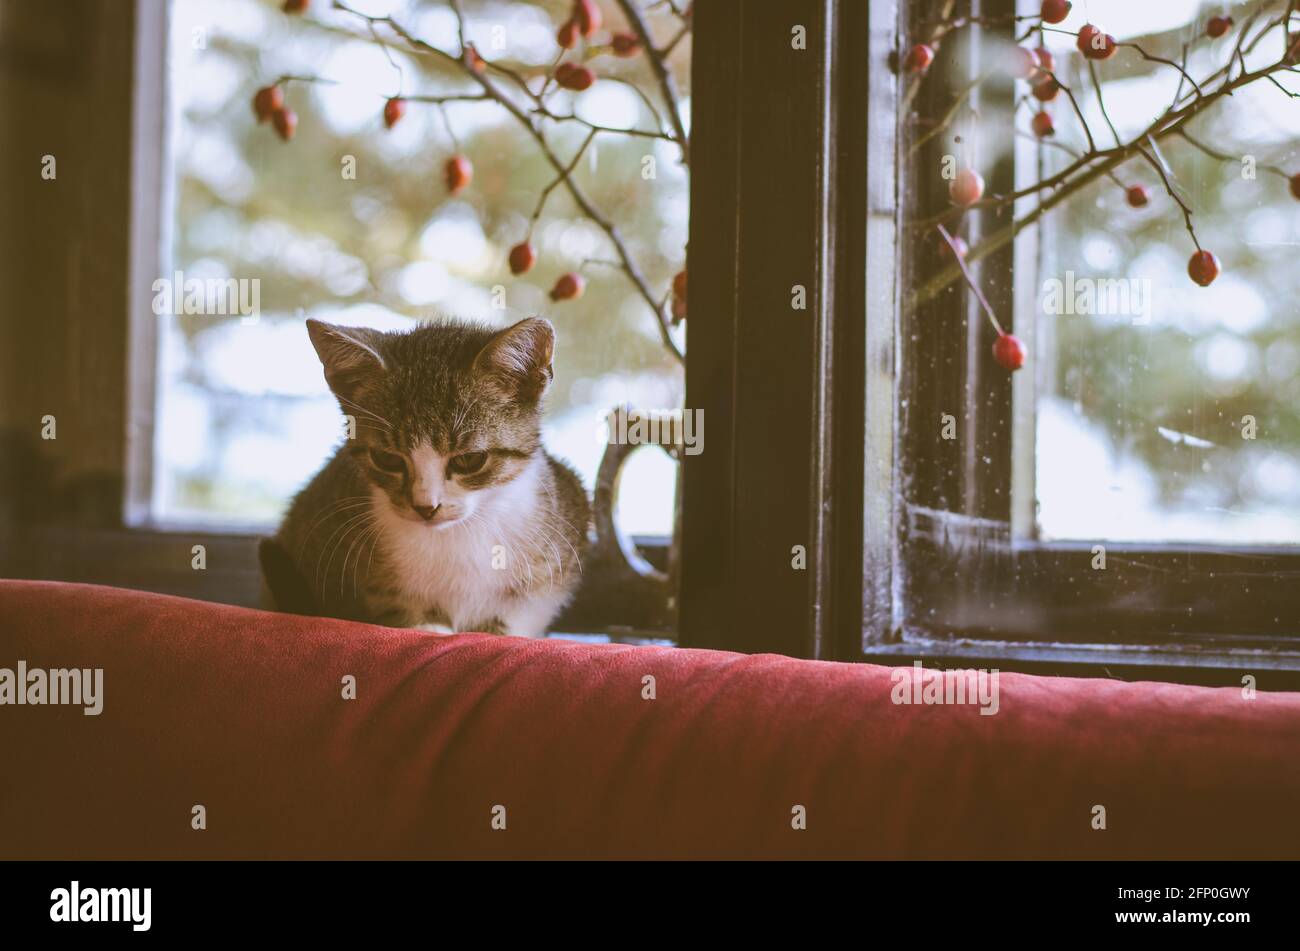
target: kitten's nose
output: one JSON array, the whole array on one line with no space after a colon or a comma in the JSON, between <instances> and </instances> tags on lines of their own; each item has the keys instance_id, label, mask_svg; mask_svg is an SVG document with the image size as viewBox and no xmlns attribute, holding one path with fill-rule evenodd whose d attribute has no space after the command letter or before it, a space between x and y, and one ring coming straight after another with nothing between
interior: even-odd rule
<instances>
[{"instance_id":1,"label":"kitten's nose","mask_svg":"<svg viewBox=\"0 0 1300 951\"><path fill-rule=\"evenodd\" d=\"M423 505L413 505L413 509L424 521L430 521L434 518L441 507L441 504L431 506Z\"/></svg>"}]
</instances>

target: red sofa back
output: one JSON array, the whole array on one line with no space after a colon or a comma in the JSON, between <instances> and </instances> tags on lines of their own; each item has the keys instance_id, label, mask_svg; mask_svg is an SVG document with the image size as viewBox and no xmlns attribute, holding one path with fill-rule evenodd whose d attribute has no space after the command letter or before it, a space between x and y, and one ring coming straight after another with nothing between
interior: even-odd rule
<instances>
[{"instance_id":1,"label":"red sofa back","mask_svg":"<svg viewBox=\"0 0 1300 951\"><path fill-rule=\"evenodd\" d=\"M981 716L978 706L896 704L892 669L694 650L519 640L474 634L443 637L332 620L280 615L119 589L40 582L0 582L0 669L103 668L102 713L88 717L79 706L0 705L0 858L630 857L1121 858L1298 857L1300 850L1300 696L1144 683L1000 675L998 713ZM206 811L206 830L191 828L196 804ZM343 699L345 676L356 677L356 699ZM1104 806L1106 829L1094 829L1095 806ZM803 807L807 828L795 829L796 806Z\"/></svg>"}]
</instances>

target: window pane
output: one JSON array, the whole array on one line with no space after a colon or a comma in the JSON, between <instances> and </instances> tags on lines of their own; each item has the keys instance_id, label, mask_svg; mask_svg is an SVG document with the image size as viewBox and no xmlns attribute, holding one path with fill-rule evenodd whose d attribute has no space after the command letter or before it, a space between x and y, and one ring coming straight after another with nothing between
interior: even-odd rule
<instances>
[{"instance_id":1,"label":"window pane","mask_svg":"<svg viewBox=\"0 0 1300 951\"><path fill-rule=\"evenodd\" d=\"M662 343L655 317L614 260L609 242L560 186L553 191L532 234L539 261L528 275L511 277L507 250L522 239L553 170L520 123L495 102L410 103L401 122L386 130L381 116L387 97L473 91L456 66L373 43L363 21L318 3L299 17L259 0L180 0L172 5L171 64L174 200L172 267L186 279L257 279L258 316L161 316L154 512L159 519L269 525L337 445L342 425L303 325L305 317L396 330L441 314L502 324L543 313L557 326L557 353L544 438L550 451L571 461L590 489L604 445L603 417L617 403L662 410L682 405L682 369ZM674 144L660 139L601 133L590 143L572 174L588 196L618 227L651 288L667 290L684 265L689 187ZM555 4L465 4L469 37L488 59L537 78L557 56ZM615 128L654 129L658 119L635 88L655 89L645 57L622 58L599 55L600 80L581 95L555 89L545 101L552 112ZM671 533L675 471L637 453L625 482L636 485L620 505L628 531ZM358 2L370 14L391 16L414 34L446 49L457 49L456 20L446 4ZM285 83L283 95L299 120L292 141L283 142L249 108L255 90L285 75L320 79ZM567 160L582 146L588 127L570 120L546 125L557 152ZM444 162L460 152L474 165L472 186L451 197L443 181ZM547 294L560 273L580 271L588 282L581 300L552 303ZM689 38L675 47L670 63L683 98L689 95ZM654 478L635 476L647 465Z\"/></svg>"},{"instance_id":2,"label":"window pane","mask_svg":"<svg viewBox=\"0 0 1300 951\"><path fill-rule=\"evenodd\" d=\"M1300 171L1300 108L1269 82L1261 80L1216 103L1187 125L1190 136L1220 158L1173 134L1159 140L1151 157L1167 162L1170 180L1192 212L1196 236L1222 263L1223 273L1207 288L1189 280L1188 259L1196 249L1181 212L1156 170L1138 155L1116 168L1116 181L1104 178L1078 191L1049 215L1043 239L1037 313L1036 489L1040 532L1047 539L1279 543L1300 542L1300 409L1300 270L1293 265L1300 220L1286 177L1265 168ZM1086 19L1080 5L1061 28L1074 32L1089 18L1154 55L1181 61L1183 43L1191 44L1186 71L1198 79L1222 68L1237 37L1205 40L1205 10L1197 0L1169 0L1154 5L1091 4ZM1130 48L1097 66L1107 111L1122 141L1129 142L1166 110L1179 92L1180 73L1169 65L1146 62ZM1046 40L1082 108L1100 149L1115 142L1072 35L1048 33ZM1067 165L1088 143L1068 101L1062 96L1048 106L1056 121L1055 145L1043 149L1049 172ZM1249 68L1277 62L1281 32L1245 58ZM1145 206L1131 206L1124 189L1140 184L1150 196ZM1233 7L1239 27L1259 3ZM1022 104L1018 126L1027 132L1031 109ZM1183 101L1194 95L1184 82Z\"/></svg>"}]
</instances>

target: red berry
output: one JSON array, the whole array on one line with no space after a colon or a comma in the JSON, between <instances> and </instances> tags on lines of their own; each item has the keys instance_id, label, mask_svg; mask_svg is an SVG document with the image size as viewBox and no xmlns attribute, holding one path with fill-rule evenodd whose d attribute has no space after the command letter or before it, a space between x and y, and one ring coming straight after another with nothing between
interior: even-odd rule
<instances>
[{"instance_id":1,"label":"red berry","mask_svg":"<svg viewBox=\"0 0 1300 951\"><path fill-rule=\"evenodd\" d=\"M672 292L675 297L684 298L687 296L687 271L684 269L674 276L672 283Z\"/></svg>"},{"instance_id":2,"label":"red berry","mask_svg":"<svg viewBox=\"0 0 1300 951\"><path fill-rule=\"evenodd\" d=\"M585 289L585 282L581 275L569 271L559 278L550 292L550 296L553 301L568 300L581 296Z\"/></svg>"},{"instance_id":3,"label":"red berry","mask_svg":"<svg viewBox=\"0 0 1300 951\"><path fill-rule=\"evenodd\" d=\"M595 75L588 67L566 63L558 67L555 74L555 79L561 87L577 91L583 91L591 87L595 80Z\"/></svg>"},{"instance_id":4,"label":"red berry","mask_svg":"<svg viewBox=\"0 0 1300 951\"><path fill-rule=\"evenodd\" d=\"M509 266L512 273L517 276L529 272L536 262L536 252L531 244L526 240L511 248L509 254Z\"/></svg>"},{"instance_id":5,"label":"red berry","mask_svg":"<svg viewBox=\"0 0 1300 951\"><path fill-rule=\"evenodd\" d=\"M285 0L282 8L285 13L294 14L305 12L309 5L310 0Z\"/></svg>"},{"instance_id":6,"label":"red berry","mask_svg":"<svg viewBox=\"0 0 1300 951\"><path fill-rule=\"evenodd\" d=\"M902 67L905 72L916 73L921 73L928 69L934 58L934 49L927 44L917 44L910 49L903 60Z\"/></svg>"},{"instance_id":7,"label":"red berry","mask_svg":"<svg viewBox=\"0 0 1300 951\"><path fill-rule=\"evenodd\" d=\"M1033 83L1031 90L1034 96L1042 102L1049 102L1054 100L1060 92L1060 85L1055 79L1050 76L1046 76L1042 79Z\"/></svg>"},{"instance_id":8,"label":"red berry","mask_svg":"<svg viewBox=\"0 0 1300 951\"><path fill-rule=\"evenodd\" d=\"M1051 52L1044 47L1040 46L1034 50L1039 60L1040 69L1047 72L1054 71L1054 58Z\"/></svg>"},{"instance_id":9,"label":"red berry","mask_svg":"<svg viewBox=\"0 0 1300 951\"><path fill-rule=\"evenodd\" d=\"M1215 16L1208 19L1206 30L1207 35L1212 38L1219 38L1225 34L1230 30L1234 23L1233 18L1224 16Z\"/></svg>"},{"instance_id":10,"label":"red berry","mask_svg":"<svg viewBox=\"0 0 1300 951\"><path fill-rule=\"evenodd\" d=\"M285 141L291 140L295 132L297 123L297 117L293 110L283 107L272 112L271 120L276 132Z\"/></svg>"},{"instance_id":11,"label":"red berry","mask_svg":"<svg viewBox=\"0 0 1300 951\"><path fill-rule=\"evenodd\" d=\"M971 169L962 169L950 184L950 196L953 202L959 205L968 206L973 204L981 198L984 190L984 182L980 174Z\"/></svg>"},{"instance_id":12,"label":"red berry","mask_svg":"<svg viewBox=\"0 0 1300 951\"><path fill-rule=\"evenodd\" d=\"M1189 262L1188 269L1189 275L1194 282L1203 287L1212 283L1220 273L1220 266L1217 257L1210 252L1201 250L1193 254Z\"/></svg>"},{"instance_id":13,"label":"red berry","mask_svg":"<svg viewBox=\"0 0 1300 951\"><path fill-rule=\"evenodd\" d=\"M1146 206L1150 199L1150 194L1148 189L1144 186L1139 184L1129 187L1126 192L1127 201L1129 205L1136 208Z\"/></svg>"},{"instance_id":14,"label":"red berry","mask_svg":"<svg viewBox=\"0 0 1300 951\"><path fill-rule=\"evenodd\" d=\"M1051 136L1055 133L1053 117L1047 111L1040 111L1034 117L1032 121L1032 127L1034 134L1041 138Z\"/></svg>"},{"instance_id":15,"label":"red berry","mask_svg":"<svg viewBox=\"0 0 1300 951\"><path fill-rule=\"evenodd\" d=\"M387 100L383 110L383 118L386 127L390 129L404 116L406 108L405 100L395 97Z\"/></svg>"},{"instance_id":16,"label":"red berry","mask_svg":"<svg viewBox=\"0 0 1300 951\"><path fill-rule=\"evenodd\" d=\"M472 70L477 73L482 73L486 68L486 62L472 43L466 44L465 59Z\"/></svg>"},{"instance_id":17,"label":"red berry","mask_svg":"<svg viewBox=\"0 0 1300 951\"><path fill-rule=\"evenodd\" d=\"M681 297L673 297L671 304L672 318L673 325L677 325L687 317L687 310L686 299Z\"/></svg>"},{"instance_id":18,"label":"red berry","mask_svg":"<svg viewBox=\"0 0 1300 951\"><path fill-rule=\"evenodd\" d=\"M1041 63L1037 53L1033 50L1022 47L1017 47L1011 52L1007 67L1007 71L1013 78L1029 80L1039 72Z\"/></svg>"},{"instance_id":19,"label":"red berry","mask_svg":"<svg viewBox=\"0 0 1300 951\"><path fill-rule=\"evenodd\" d=\"M957 256L964 260L969 252L969 247L966 241L958 235L952 235L952 246L941 235L938 239L941 257L952 258L954 253L953 246L955 245Z\"/></svg>"},{"instance_id":20,"label":"red berry","mask_svg":"<svg viewBox=\"0 0 1300 951\"><path fill-rule=\"evenodd\" d=\"M641 45L639 40L633 33L623 32L613 34L612 45L614 53L621 57L632 57L640 53Z\"/></svg>"},{"instance_id":21,"label":"red berry","mask_svg":"<svg viewBox=\"0 0 1300 951\"><path fill-rule=\"evenodd\" d=\"M1079 31L1077 39L1077 48L1087 58L1097 60L1104 60L1109 58L1116 52L1117 44L1116 38L1109 34L1104 34L1095 26L1091 24L1085 24Z\"/></svg>"},{"instance_id":22,"label":"red berry","mask_svg":"<svg viewBox=\"0 0 1300 951\"><path fill-rule=\"evenodd\" d=\"M1015 371L1023 366L1026 358L1026 351L1021 341L1013 335L1001 333L995 341L993 347L993 354L996 361L1004 368L1009 371Z\"/></svg>"},{"instance_id":23,"label":"red berry","mask_svg":"<svg viewBox=\"0 0 1300 951\"><path fill-rule=\"evenodd\" d=\"M1292 176L1289 181L1291 194L1298 200L1300 200L1300 173Z\"/></svg>"},{"instance_id":24,"label":"red berry","mask_svg":"<svg viewBox=\"0 0 1300 951\"><path fill-rule=\"evenodd\" d=\"M258 89L252 101L253 108L259 124L271 118L275 111L283 107L283 93L279 86L274 85Z\"/></svg>"},{"instance_id":25,"label":"red berry","mask_svg":"<svg viewBox=\"0 0 1300 951\"><path fill-rule=\"evenodd\" d=\"M573 18L577 23L581 32L584 37L590 37L602 26L602 16L600 8L595 0L575 0L573 10Z\"/></svg>"},{"instance_id":26,"label":"red berry","mask_svg":"<svg viewBox=\"0 0 1300 951\"><path fill-rule=\"evenodd\" d=\"M472 164L464 155L457 155L447 160L444 166L444 180L449 194L455 195L468 186L472 179L473 171Z\"/></svg>"},{"instance_id":27,"label":"red berry","mask_svg":"<svg viewBox=\"0 0 1300 951\"><path fill-rule=\"evenodd\" d=\"M579 33L579 28L575 19L571 18L561 25L557 33L557 41L560 46L565 49L573 49L576 45Z\"/></svg>"},{"instance_id":28,"label":"red berry","mask_svg":"<svg viewBox=\"0 0 1300 951\"><path fill-rule=\"evenodd\" d=\"M1044 0L1041 7L1041 15L1044 22L1052 24L1059 23L1066 19L1073 5L1067 0Z\"/></svg>"}]
</instances>

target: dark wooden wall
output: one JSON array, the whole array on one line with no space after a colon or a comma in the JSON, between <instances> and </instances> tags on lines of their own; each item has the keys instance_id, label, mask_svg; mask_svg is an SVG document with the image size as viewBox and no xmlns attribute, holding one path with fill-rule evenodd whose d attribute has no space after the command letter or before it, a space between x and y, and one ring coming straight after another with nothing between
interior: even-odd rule
<instances>
[{"instance_id":1,"label":"dark wooden wall","mask_svg":"<svg viewBox=\"0 0 1300 951\"><path fill-rule=\"evenodd\" d=\"M118 518L123 487L126 376L134 5L114 0L63 0L57 3L0 0L0 207L0 554L0 565L8 574L23 556L14 533L16 523L63 521L105 525ZM56 417L57 439L41 440L41 418L47 414ZM56 179L42 179L42 160L48 154L56 159Z\"/></svg>"}]
</instances>

